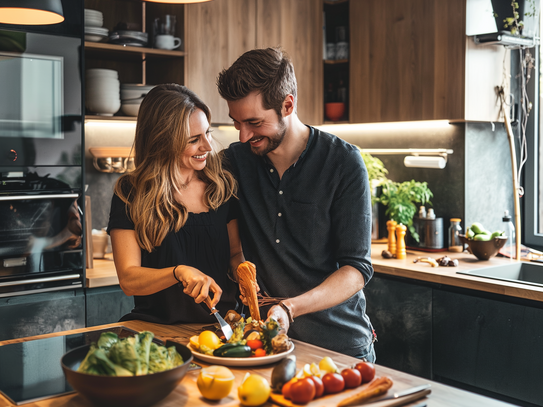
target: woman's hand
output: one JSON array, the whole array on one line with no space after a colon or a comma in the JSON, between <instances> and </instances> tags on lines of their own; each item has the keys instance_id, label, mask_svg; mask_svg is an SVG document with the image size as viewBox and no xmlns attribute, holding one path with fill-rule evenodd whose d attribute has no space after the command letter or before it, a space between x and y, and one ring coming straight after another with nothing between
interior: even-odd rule
<instances>
[{"instance_id":1,"label":"woman's hand","mask_svg":"<svg viewBox=\"0 0 543 407\"><path fill-rule=\"evenodd\" d=\"M182 265L184 266L178 266L175 272L178 279L180 280L184 287L184 293L194 298L196 303L200 303L210 296L210 292L213 292L212 307L214 307L219 301L222 294L222 290L216 282L210 277L193 267Z\"/></svg>"}]
</instances>

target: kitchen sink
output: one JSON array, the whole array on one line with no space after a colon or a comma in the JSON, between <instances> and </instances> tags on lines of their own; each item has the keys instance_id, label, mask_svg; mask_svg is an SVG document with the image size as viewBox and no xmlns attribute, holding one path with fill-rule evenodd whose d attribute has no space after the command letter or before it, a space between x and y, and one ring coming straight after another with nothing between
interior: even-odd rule
<instances>
[{"instance_id":1,"label":"kitchen sink","mask_svg":"<svg viewBox=\"0 0 543 407\"><path fill-rule=\"evenodd\" d=\"M511 262L513 263L497 266L493 266L466 271L459 271L456 273L461 274L482 277L531 285L543 287L543 265L524 262Z\"/></svg>"}]
</instances>

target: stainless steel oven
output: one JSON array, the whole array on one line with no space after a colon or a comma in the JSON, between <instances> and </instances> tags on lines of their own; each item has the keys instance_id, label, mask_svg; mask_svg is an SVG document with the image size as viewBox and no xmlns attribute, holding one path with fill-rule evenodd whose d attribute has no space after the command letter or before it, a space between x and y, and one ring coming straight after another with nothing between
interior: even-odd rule
<instances>
[{"instance_id":1,"label":"stainless steel oven","mask_svg":"<svg viewBox=\"0 0 543 407\"><path fill-rule=\"evenodd\" d=\"M64 2L68 10L73 10L75 17L56 27L13 27L0 24L0 142L0 297L19 295L84 287L85 276L83 242L83 133L82 85L82 2Z\"/></svg>"}]
</instances>

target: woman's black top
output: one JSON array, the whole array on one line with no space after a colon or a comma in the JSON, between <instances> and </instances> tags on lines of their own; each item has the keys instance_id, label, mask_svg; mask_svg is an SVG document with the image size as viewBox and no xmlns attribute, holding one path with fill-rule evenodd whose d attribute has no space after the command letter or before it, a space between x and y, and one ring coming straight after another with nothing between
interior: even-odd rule
<instances>
[{"instance_id":1,"label":"woman's black top","mask_svg":"<svg viewBox=\"0 0 543 407\"><path fill-rule=\"evenodd\" d=\"M228 278L227 273L229 267L230 253L227 223L238 216L238 203L236 199L232 198L217 209L197 214L190 212L186 224L177 232L170 231L160 246L155 248L151 253L141 249L141 267L164 268L179 265L186 265L194 267L214 279L223 291L220 302L215 306L223 315L230 309L236 309L239 292L238 285ZM134 296L135 307L132 312L122 317L121 321L134 319L163 324L186 323L212 323L216 321L204 303L196 304L193 298L183 292L183 286L178 283L156 293L144 296ZM125 203L115 194L112 199L108 231L115 229L134 229L134 225L128 214Z\"/></svg>"}]
</instances>

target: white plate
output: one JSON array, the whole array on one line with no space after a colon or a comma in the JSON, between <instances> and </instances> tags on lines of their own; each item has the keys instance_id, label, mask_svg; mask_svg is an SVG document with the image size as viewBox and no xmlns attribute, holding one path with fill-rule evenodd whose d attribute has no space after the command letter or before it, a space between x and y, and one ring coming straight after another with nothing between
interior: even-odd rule
<instances>
[{"instance_id":1,"label":"white plate","mask_svg":"<svg viewBox=\"0 0 543 407\"><path fill-rule=\"evenodd\" d=\"M291 343L291 347L288 351L277 354L267 356L259 357L234 358L228 357L219 357L203 354L195 350L190 343L187 345L192 352L195 358L197 358L204 362L215 365L234 366L257 366L269 364L276 362L284 358L294 351L295 347L294 343Z\"/></svg>"}]
</instances>

